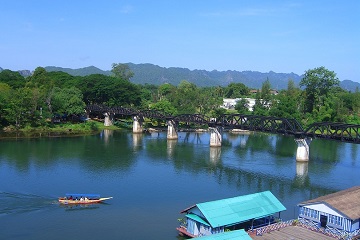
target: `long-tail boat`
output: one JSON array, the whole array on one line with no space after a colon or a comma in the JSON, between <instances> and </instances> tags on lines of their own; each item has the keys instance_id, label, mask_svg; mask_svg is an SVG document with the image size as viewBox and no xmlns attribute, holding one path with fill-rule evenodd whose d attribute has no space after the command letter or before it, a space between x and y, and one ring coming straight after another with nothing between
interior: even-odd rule
<instances>
[{"instance_id":1,"label":"long-tail boat","mask_svg":"<svg viewBox=\"0 0 360 240\"><path fill-rule=\"evenodd\" d=\"M59 201L60 204L91 204L100 203L106 200L114 198L112 197L100 197L100 195L96 194L72 194L67 193L66 195L65 193L65 197L59 197L58 201Z\"/></svg>"}]
</instances>

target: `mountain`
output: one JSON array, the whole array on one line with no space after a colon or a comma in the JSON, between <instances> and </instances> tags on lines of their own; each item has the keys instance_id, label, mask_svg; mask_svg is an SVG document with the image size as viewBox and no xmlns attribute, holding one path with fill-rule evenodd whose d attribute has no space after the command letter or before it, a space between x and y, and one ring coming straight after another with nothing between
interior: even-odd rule
<instances>
[{"instance_id":1,"label":"mountain","mask_svg":"<svg viewBox=\"0 0 360 240\"><path fill-rule=\"evenodd\" d=\"M211 86L226 86L231 83L242 83L251 88L261 88L263 82L268 79L273 87L277 89L283 89L287 88L288 81L291 79L298 85L302 77L294 73L276 73L274 72L264 73L253 71L245 71L241 72L237 71L219 71L215 70L211 71L201 70L190 70L186 68L180 68L174 67L166 68L151 64L140 64L126 63L134 74L134 77L131 78L131 82L138 84L146 84L144 83L159 85L166 83L169 83L173 85L178 85L182 80L186 80L195 84L200 87ZM98 74L111 75L111 71L104 71L93 66L77 69L62 68L51 66L44 68L48 71L62 71L75 76L84 76L92 74Z\"/></svg>"},{"instance_id":2,"label":"mountain","mask_svg":"<svg viewBox=\"0 0 360 240\"><path fill-rule=\"evenodd\" d=\"M360 90L360 83L349 80L344 80L340 82L340 87L345 90L349 91L354 92L358 90Z\"/></svg>"},{"instance_id":3,"label":"mountain","mask_svg":"<svg viewBox=\"0 0 360 240\"><path fill-rule=\"evenodd\" d=\"M261 88L263 82L269 79L270 82L273 88L280 89L287 88L288 80L291 79L298 85L302 77L293 73L276 73L274 72L264 73L253 71L219 71L215 70L211 71L201 70L190 70L186 68L176 68L174 67L166 68L151 64L140 64L126 63L134 73L134 77L130 79L132 82L140 84L145 82L152 83L157 85L165 83L170 83L177 86L183 79L202 87L209 86L226 86L231 83L242 83L251 88Z\"/></svg>"},{"instance_id":4,"label":"mountain","mask_svg":"<svg viewBox=\"0 0 360 240\"><path fill-rule=\"evenodd\" d=\"M21 76L26 77L33 75L31 74L33 73L29 70L20 70L16 71L19 72ZM3 72L1 71L6 70L0 67L0 72Z\"/></svg>"},{"instance_id":5,"label":"mountain","mask_svg":"<svg viewBox=\"0 0 360 240\"><path fill-rule=\"evenodd\" d=\"M213 86L226 86L231 83L242 83L249 87L249 88L260 89L264 81L269 80L272 88L277 90L286 89L289 80L292 79L297 86L298 86L303 76L293 73L278 73L271 71L266 73L262 73L257 71L219 71L215 70L211 71L201 70L190 70L186 68L171 67L169 68L161 67L157 65L147 63L143 64L125 63L134 74L130 81L136 84L149 84L160 85L165 83L169 83L176 86L183 80L186 80L195 84L200 87ZM111 71L105 71L93 66L76 69L48 66L45 67L46 71L62 71L74 76L85 76L95 74L112 75ZM360 83L349 80L340 81L340 85L343 89L354 92L356 88L360 88ZM31 75L31 72L27 70L18 71L25 77ZM1 67L0 72L3 70Z\"/></svg>"},{"instance_id":6,"label":"mountain","mask_svg":"<svg viewBox=\"0 0 360 240\"><path fill-rule=\"evenodd\" d=\"M49 72L56 71L60 71L65 72L71 75L76 76L85 76L93 74L98 74L109 75L112 73L109 71L104 71L94 66L91 66L77 69L65 68L58 67L52 66L48 66L44 68L46 69L45 70Z\"/></svg>"}]
</instances>

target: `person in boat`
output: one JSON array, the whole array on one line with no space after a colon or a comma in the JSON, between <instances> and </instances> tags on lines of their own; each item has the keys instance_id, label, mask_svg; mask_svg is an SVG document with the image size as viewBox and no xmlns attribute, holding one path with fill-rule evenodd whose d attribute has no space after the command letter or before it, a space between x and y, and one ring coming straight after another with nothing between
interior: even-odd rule
<instances>
[{"instance_id":1,"label":"person in boat","mask_svg":"<svg viewBox=\"0 0 360 240\"><path fill-rule=\"evenodd\" d=\"M86 201L90 200L86 197L84 199L84 201L88 202Z\"/></svg>"},{"instance_id":2,"label":"person in boat","mask_svg":"<svg viewBox=\"0 0 360 240\"><path fill-rule=\"evenodd\" d=\"M73 200L73 197L71 196L70 195L69 200Z\"/></svg>"},{"instance_id":3,"label":"person in boat","mask_svg":"<svg viewBox=\"0 0 360 240\"><path fill-rule=\"evenodd\" d=\"M80 200L81 202L84 201L84 198L81 196Z\"/></svg>"}]
</instances>

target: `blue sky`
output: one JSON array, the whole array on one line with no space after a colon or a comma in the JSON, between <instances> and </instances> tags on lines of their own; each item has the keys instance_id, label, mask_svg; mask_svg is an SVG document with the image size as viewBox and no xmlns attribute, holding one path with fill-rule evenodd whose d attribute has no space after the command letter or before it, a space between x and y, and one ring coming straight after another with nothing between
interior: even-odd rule
<instances>
[{"instance_id":1,"label":"blue sky","mask_svg":"<svg viewBox=\"0 0 360 240\"><path fill-rule=\"evenodd\" d=\"M218 70L218 71L233 70L242 71L247 70L265 72L269 71L302 74L307 70L322 66L336 73L340 80L348 79L360 82L360 0L332 0L270 0L247 1L241 0L177 0L152 1L90 0L84 1L74 0L0 0L0 67L13 70L33 70L37 67L53 66L73 68L87 67L92 65L104 70L111 70L111 63L150 63L165 67L182 67L191 69Z\"/></svg>"}]
</instances>

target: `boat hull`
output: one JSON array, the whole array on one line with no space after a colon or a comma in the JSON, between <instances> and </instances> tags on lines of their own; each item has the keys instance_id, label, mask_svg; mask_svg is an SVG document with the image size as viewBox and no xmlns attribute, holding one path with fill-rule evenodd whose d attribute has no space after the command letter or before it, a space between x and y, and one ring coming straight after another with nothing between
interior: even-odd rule
<instances>
[{"instance_id":1,"label":"boat hull","mask_svg":"<svg viewBox=\"0 0 360 240\"><path fill-rule=\"evenodd\" d=\"M107 197L105 198L94 199L84 200L72 200L63 198L59 198L58 200L60 204L67 204L65 205L72 204L77 204L75 205L82 204L93 204L100 203L104 201L113 198L111 197Z\"/></svg>"}]
</instances>

